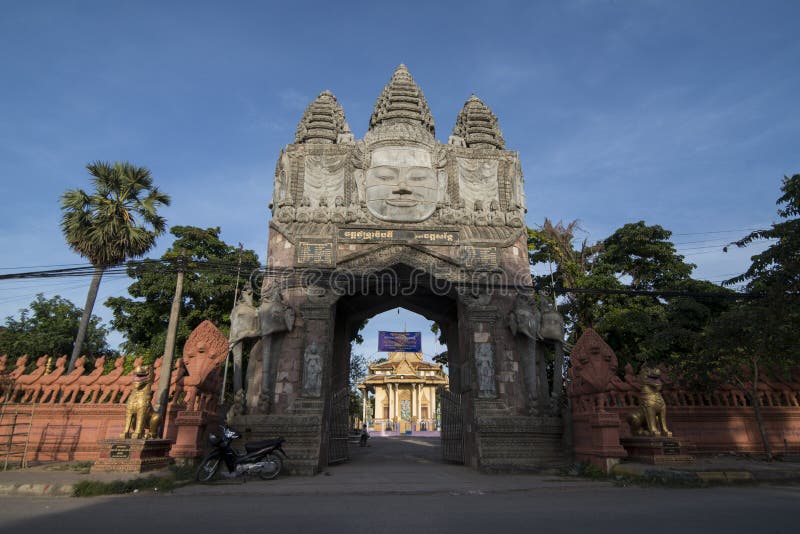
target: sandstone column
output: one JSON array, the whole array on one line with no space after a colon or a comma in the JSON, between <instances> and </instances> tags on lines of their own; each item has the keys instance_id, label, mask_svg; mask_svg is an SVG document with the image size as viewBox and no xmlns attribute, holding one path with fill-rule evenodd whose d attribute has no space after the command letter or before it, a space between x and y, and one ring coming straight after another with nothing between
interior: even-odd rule
<instances>
[{"instance_id":1,"label":"sandstone column","mask_svg":"<svg viewBox=\"0 0 800 534\"><path fill-rule=\"evenodd\" d=\"M422 404L423 390L424 384L417 384L417 401L416 410L418 422L422 420Z\"/></svg>"},{"instance_id":2,"label":"sandstone column","mask_svg":"<svg viewBox=\"0 0 800 534\"><path fill-rule=\"evenodd\" d=\"M362 419L362 424L367 424L367 414L368 410L367 406L368 402L368 391L365 387L363 390L363 399L362 404L363 402L362 410L363 414Z\"/></svg>"},{"instance_id":3,"label":"sandstone column","mask_svg":"<svg viewBox=\"0 0 800 534\"><path fill-rule=\"evenodd\" d=\"M411 390L412 403L411 412L412 418L416 417L418 412L418 384L412 384L412 392ZM417 425L419 424L417 416Z\"/></svg>"},{"instance_id":4,"label":"sandstone column","mask_svg":"<svg viewBox=\"0 0 800 534\"><path fill-rule=\"evenodd\" d=\"M392 421L394 414L394 384L387 384L387 392L389 408L389 421Z\"/></svg>"},{"instance_id":5,"label":"sandstone column","mask_svg":"<svg viewBox=\"0 0 800 534\"><path fill-rule=\"evenodd\" d=\"M399 384L395 384L394 387L394 408L395 412L394 417L398 419L398 423L400 418L399 399Z\"/></svg>"}]
</instances>

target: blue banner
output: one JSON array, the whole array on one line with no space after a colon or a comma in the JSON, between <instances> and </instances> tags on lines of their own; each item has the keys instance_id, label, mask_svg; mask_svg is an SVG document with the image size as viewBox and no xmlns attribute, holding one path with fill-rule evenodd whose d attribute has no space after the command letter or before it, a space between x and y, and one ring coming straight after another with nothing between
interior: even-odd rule
<instances>
[{"instance_id":1,"label":"blue banner","mask_svg":"<svg viewBox=\"0 0 800 534\"><path fill-rule=\"evenodd\" d=\"M378 350L388 352L421 352L421 332L395 332L379 331L379 345Z\"/></svg>"}]
</instances>

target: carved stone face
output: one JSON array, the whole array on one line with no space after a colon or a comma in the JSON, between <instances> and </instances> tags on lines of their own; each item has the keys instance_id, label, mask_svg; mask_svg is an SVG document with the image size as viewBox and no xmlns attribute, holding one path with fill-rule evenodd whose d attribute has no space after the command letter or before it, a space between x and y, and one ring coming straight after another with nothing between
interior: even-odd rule
<instances>
[{"instance_id":1,"label":"carved stone face","mask_svg":"<svg viewBox=\"0 0 800 534\"><path fill-rule=\"evenodd\" d=\"M418 222L429 218L435 210L438 197L438 188L436 174L432 167L430 151L419 148L392 146L376 148L371 155L371 165L366 174L365 185L367 207L374 216L383 220L397 222Z\"/></svg>"}]
</instances>

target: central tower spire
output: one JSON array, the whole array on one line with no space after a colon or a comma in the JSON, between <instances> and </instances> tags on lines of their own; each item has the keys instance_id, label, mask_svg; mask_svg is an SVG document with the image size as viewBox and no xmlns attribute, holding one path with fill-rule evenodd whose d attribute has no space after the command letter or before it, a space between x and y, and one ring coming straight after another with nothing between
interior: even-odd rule
<instances>
[{"instance_id":1,"label":"central tower spire","mask_svg":"<svg viewBox=\"0 0 800 534\"><path fill-rule=\"evenodd\" d=\"M388 84L384 87L382 92L378 98L370 120L369 131L385 124L404 123L421 126L431 134L435 136L434 122L423 93L404 64L400 64L394 72Z\"/></svg>"}]
</instances>

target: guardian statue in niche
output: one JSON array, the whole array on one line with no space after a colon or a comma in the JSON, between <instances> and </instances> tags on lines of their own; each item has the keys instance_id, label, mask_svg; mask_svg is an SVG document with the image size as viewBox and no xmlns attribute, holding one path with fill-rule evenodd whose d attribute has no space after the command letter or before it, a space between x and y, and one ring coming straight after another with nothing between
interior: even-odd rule
<instances>
[{"instance_id":1,"label":"guardian statue in niche","mask_svg":"<svg viewBox=\"0 0 800 534\"><path fill-rule=\"evenodd\" d=\"M321 350L318 344L313 340L308 346L304 354L303 379L303 393L308 396L313 397L319 397L321 391L322 371Z\"/></svg>"},{"instance_id":2,"label":"guardian statue in niche","mask_svg":"<svg viewBox=\"0 0 800 534\"><path fill-rule=\"evenodd\" d=\"M495 390L494 377L495 373L494 369L492 344L488 343L475 343L475 359L478 372L478 379L479 397L493 397L496 395Z\"/></svg>"}]
</instances>

